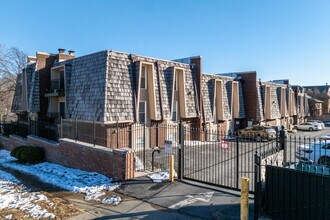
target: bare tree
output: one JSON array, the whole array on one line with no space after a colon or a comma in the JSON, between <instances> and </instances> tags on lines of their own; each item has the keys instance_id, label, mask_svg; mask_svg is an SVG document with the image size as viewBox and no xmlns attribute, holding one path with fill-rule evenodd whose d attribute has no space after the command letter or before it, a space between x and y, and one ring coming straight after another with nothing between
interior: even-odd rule
<instances>
[{"instance_id":1,"label":"bare tree","mask_svg":"<svg viewBox=\"0 0 330 220\"><path fill-rule=\"evenodd\" d=\"M17 76L27 64L27 54L15 47L8 48L1 44L0 45L0 88L4 89L8 92L13 92L15 91L16 81Z\"/></svg>"},{"instance_id":2,"label":"bare tree","mask_svg":"<svg viewBox=\"0 0 330 220\"><path fill-rule=\"evenodd\" d=\"M15 47L8 48L4 45L0 43L0 116L4 115L6 119L7 118L12 116L10 113L13 97L15 91L17 75L21 73L23 68L27 65L27 55L22 51Z\"/></svg>"}]
</instances>

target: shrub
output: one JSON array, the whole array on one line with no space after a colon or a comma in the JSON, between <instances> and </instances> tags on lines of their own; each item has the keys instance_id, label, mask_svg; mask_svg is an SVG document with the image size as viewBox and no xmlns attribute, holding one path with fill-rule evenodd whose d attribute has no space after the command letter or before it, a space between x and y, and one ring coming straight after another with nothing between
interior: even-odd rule
<instances>
[{"instance_id":1,"label":"shrub","mask_svg":"<svg viewBox=\"0 0 330 220\"><path fill-rule=\"evenodd\" d=\"M16 154L17 154L18 151L28 146L19 146L15 148L11 151L10 155L13 157L17 158Z\"/></svg>"},{"instance_id":2,"label":"shrub","mask_svg":"<svg viewBox=\"0 0 330 220\"><path fill-rule=\"evenodd\" d=\"M43 148L36 147L30 146L21 146L14 148L11 152L11 156L12 156L18 159L18 161L31 164L34 164L42 161L44 157L44 152Z\"/></svg>"},{"instance_id":3,"label":"shrub","mask_svg":"<svg viewBox=\"0 0 330 220\"><path fill-rule=\"evenodd\" d=\"M37 147L26 147L25 149L24 147L20 153L20 160L27 163L32 164L38 163L42 161L43 161L44 157L44 152L43 148Z\"/></svg>"}]
</instances>

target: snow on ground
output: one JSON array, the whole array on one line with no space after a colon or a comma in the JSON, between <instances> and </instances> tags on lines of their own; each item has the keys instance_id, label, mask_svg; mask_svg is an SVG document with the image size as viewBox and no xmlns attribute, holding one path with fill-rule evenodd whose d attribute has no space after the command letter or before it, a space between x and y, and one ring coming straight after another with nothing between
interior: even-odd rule
<instances>
[{"instance_id":1,"label":"snow on ground","mask_svg":"<svg viewBox=\"0 0 330 220\"><path fill-rule=\"evenodd\" d=\"M169 170L164 170L166 171L163 171L155 173L148 175L148 176L152 181L157 183L167 180L169 180ZM177 177L176 171L174 174L174 177Z\"/></svg>"},{"instance_id":2,"label":"snow on ground","mask_svg":"<svg viewBox=\"0 0 330 220\"><path fill-rule=\"evenodd\" d=\"M42 208L36 202L42 201L50 203L50 202L46 196L40 193L33 193L29 192L26 188L20 185L15 184L19 182L16 178L9 174L1 170L0 175L0 209L17 209L29 214L25 217L36 218L36 219L45 218L55 218L55 215ZM8 215L4 217L7 219L11 219L13 215Z\"/></svg>"},{"instance_id":3,"label":"snow on ground","mask_svg":"<svg viewBox=\"0 0 330 220\"><path fill-rule=\"evenodd\" d=\"M59 187L72 192L85 194L85 200L92 200L101 201L100 197L106 194L102 191L112 191L120 185L117 183L113 183L112 179L98 173L94 172L89 172L71 168L63 167L63 166L47 162L37 164L33 165L27 165L16 163L16 159L10 156L10 152L5 150L0 150L0 164L6 167L24 172L38 177L41 181L52 184Z\"/></svg>"}]
</instances>

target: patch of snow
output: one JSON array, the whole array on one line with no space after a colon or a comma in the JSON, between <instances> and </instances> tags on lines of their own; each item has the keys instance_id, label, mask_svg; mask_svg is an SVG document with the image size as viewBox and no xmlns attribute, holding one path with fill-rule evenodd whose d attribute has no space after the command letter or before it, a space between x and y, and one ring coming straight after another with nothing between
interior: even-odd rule
<instances>
[{"instance_id":1,"label":"patch of snow","mask_svg":"<svg viewBox=\"0 0 330 220\"><path fill-rule=\"evenodd\" d=\"M105 192L95 192L91 193L87 193L85 197L85 200L88 201L93 200L97 201L101 201L102 200L98 197L104 196L102 195L105 195Z\"/></svg>"},{"instance_id":2,"label":"patch of snow","mask_svg":"<svg viewBox=\"0 0 330 220\"><path fill-rule=\"evenodd\" d=\"M104 204L109 204L118 205L120 203L121 199L119 196L113 196L109 197L106 197L100 202Z\"/></svg>"},{"instance_id":3,"label":"patch of snow","mask_svg":"<svg viewBox=\"0 0 330 220\"><path fill-rule=\"evenodd\" d=\"M144 170L144 166L142 162L139 157L135 156L134 159L135 171L137 171Z\"/></svg>"},{"instance_id":4,"label":"patch of snow","mask_svg":"<svg viewBox=\"0 0 330 220\"><path fill-rule=\"evenodd\" d=\"M119 187L119 183L113 183L112 179L98 173L94 172L89 172L71 168L63 167L63 166L47 162L37 164L33 165L28 165L16 163L16 159L10 156L10 152L5 150L0 150L0 162L3 166L29 174L36 176L42 181L48 183L52 184L66 190L71 191L77 193L81 193L86 194L86 200L95 200L100 201L99 197L103 195L101 191L112 191L118 187Z\"/></svg>"},{"instance_id":5,"label":"patch of snow","mask_svg":"<svg viewBox=\"0 0 330 220\"><path fill-rule=\"evenodd\" d=\"M11 220L12 218L12 214L5 216L5 219L7 220Z\"/></svg>"},{"instance_id":6,"label":"patch of snow","mask_svg":"<svg viewBox=\"0 0 330 220\"><path fill-rule=\"evenodd\" d=\"M36 202L41 201L49 202L48 198L42 194L38 193L33 193L27 192L27 189L15 183L1 180L0 183L0 209L6 209L4 208L13 209L17 209L29 213L29 217L38 219L43 218L55 218L55 215L53 213L49 213L46 209L42 209ZM4 217L7 219L11 219L13 215L8 215Z\"/></svg>"},{"instance_id":7,"label":"patch of snow","mask_svg":"<svg viewBox=\"0 0 330 220\"><path fill-rule=\"evenodd\" d=\"M158 183L163 181L165 180L169 180L169 170L164 170L166 171L163 171L155 173L148 175L149 178L154 182L158 182ZM174 174L175 177L177 177L176 171Z\"/></svg>"},{"instance_id":8,"label":"patch of snow","mask_svg":"<svg viewBox=\"0 0 330 220\"><path fill-rule=\"evenodd\" d=\"M183 143L187 146L193 146L208 145L213 145L218 143L220 142L214 141L200 141L194 140L192 141L186 141Z\"/></svg>"},{"instance_id":9,"label":"patch of snow","mask_svg":"<svg viewBox=\"0 0 330 220\"><path fill-rule=\"evenodd\" d=\"M187 195L188 198L178 202L172 205L168 207L173 210L177 210L183 207L199 201L201 202L205 202L205 203L209 202L212 197L214 193L215 192L208 192L204 193L199 193L195 195Z\"/></svg>"}]
</instances>

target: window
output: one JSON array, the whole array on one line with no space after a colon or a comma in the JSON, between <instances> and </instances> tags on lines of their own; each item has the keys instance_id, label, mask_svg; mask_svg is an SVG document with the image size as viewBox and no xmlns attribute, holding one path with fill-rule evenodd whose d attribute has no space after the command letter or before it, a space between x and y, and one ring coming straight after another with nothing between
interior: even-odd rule
<instances>
[{"instance_id":1,"label":"window","mask_svg":"<svg viewBox=\"0 0 330 220\"><path fill-rule=\"evenodd\" d=\"M141 124L146 123L146 102L144 101L140 102L139 103L139 121Z\"/></svg>"},{"instance_id":2,"label":"window","mask_svg":"<svg viewBox=\"0 0 330 220\"><path fill-rule=\"evenodd\" d=\"M141 76L140 88L143 89L147 89L147 80L146 82L147 78L147 68L144 64L142 67Z\"/></svg>"},{"instance_id":3,"label":"window","mask_svg":"<svg viewBox=\"0 0 330 220\"><path fill-rule=\"evenodd\" d=\"M172 117L172 121L177 121L178 119L178 102L176 101L173 102Z\"/></svg>"},{"instance_id":4,"label":"window","mask_svg":"<svg viewBox=\"0 0 330 220\"><path fill-rule=\"evenodd\" d=\"M175 74L174 83L174 90L177 91L178 91L178 74Z\"/></svg>"}]
</instances>

